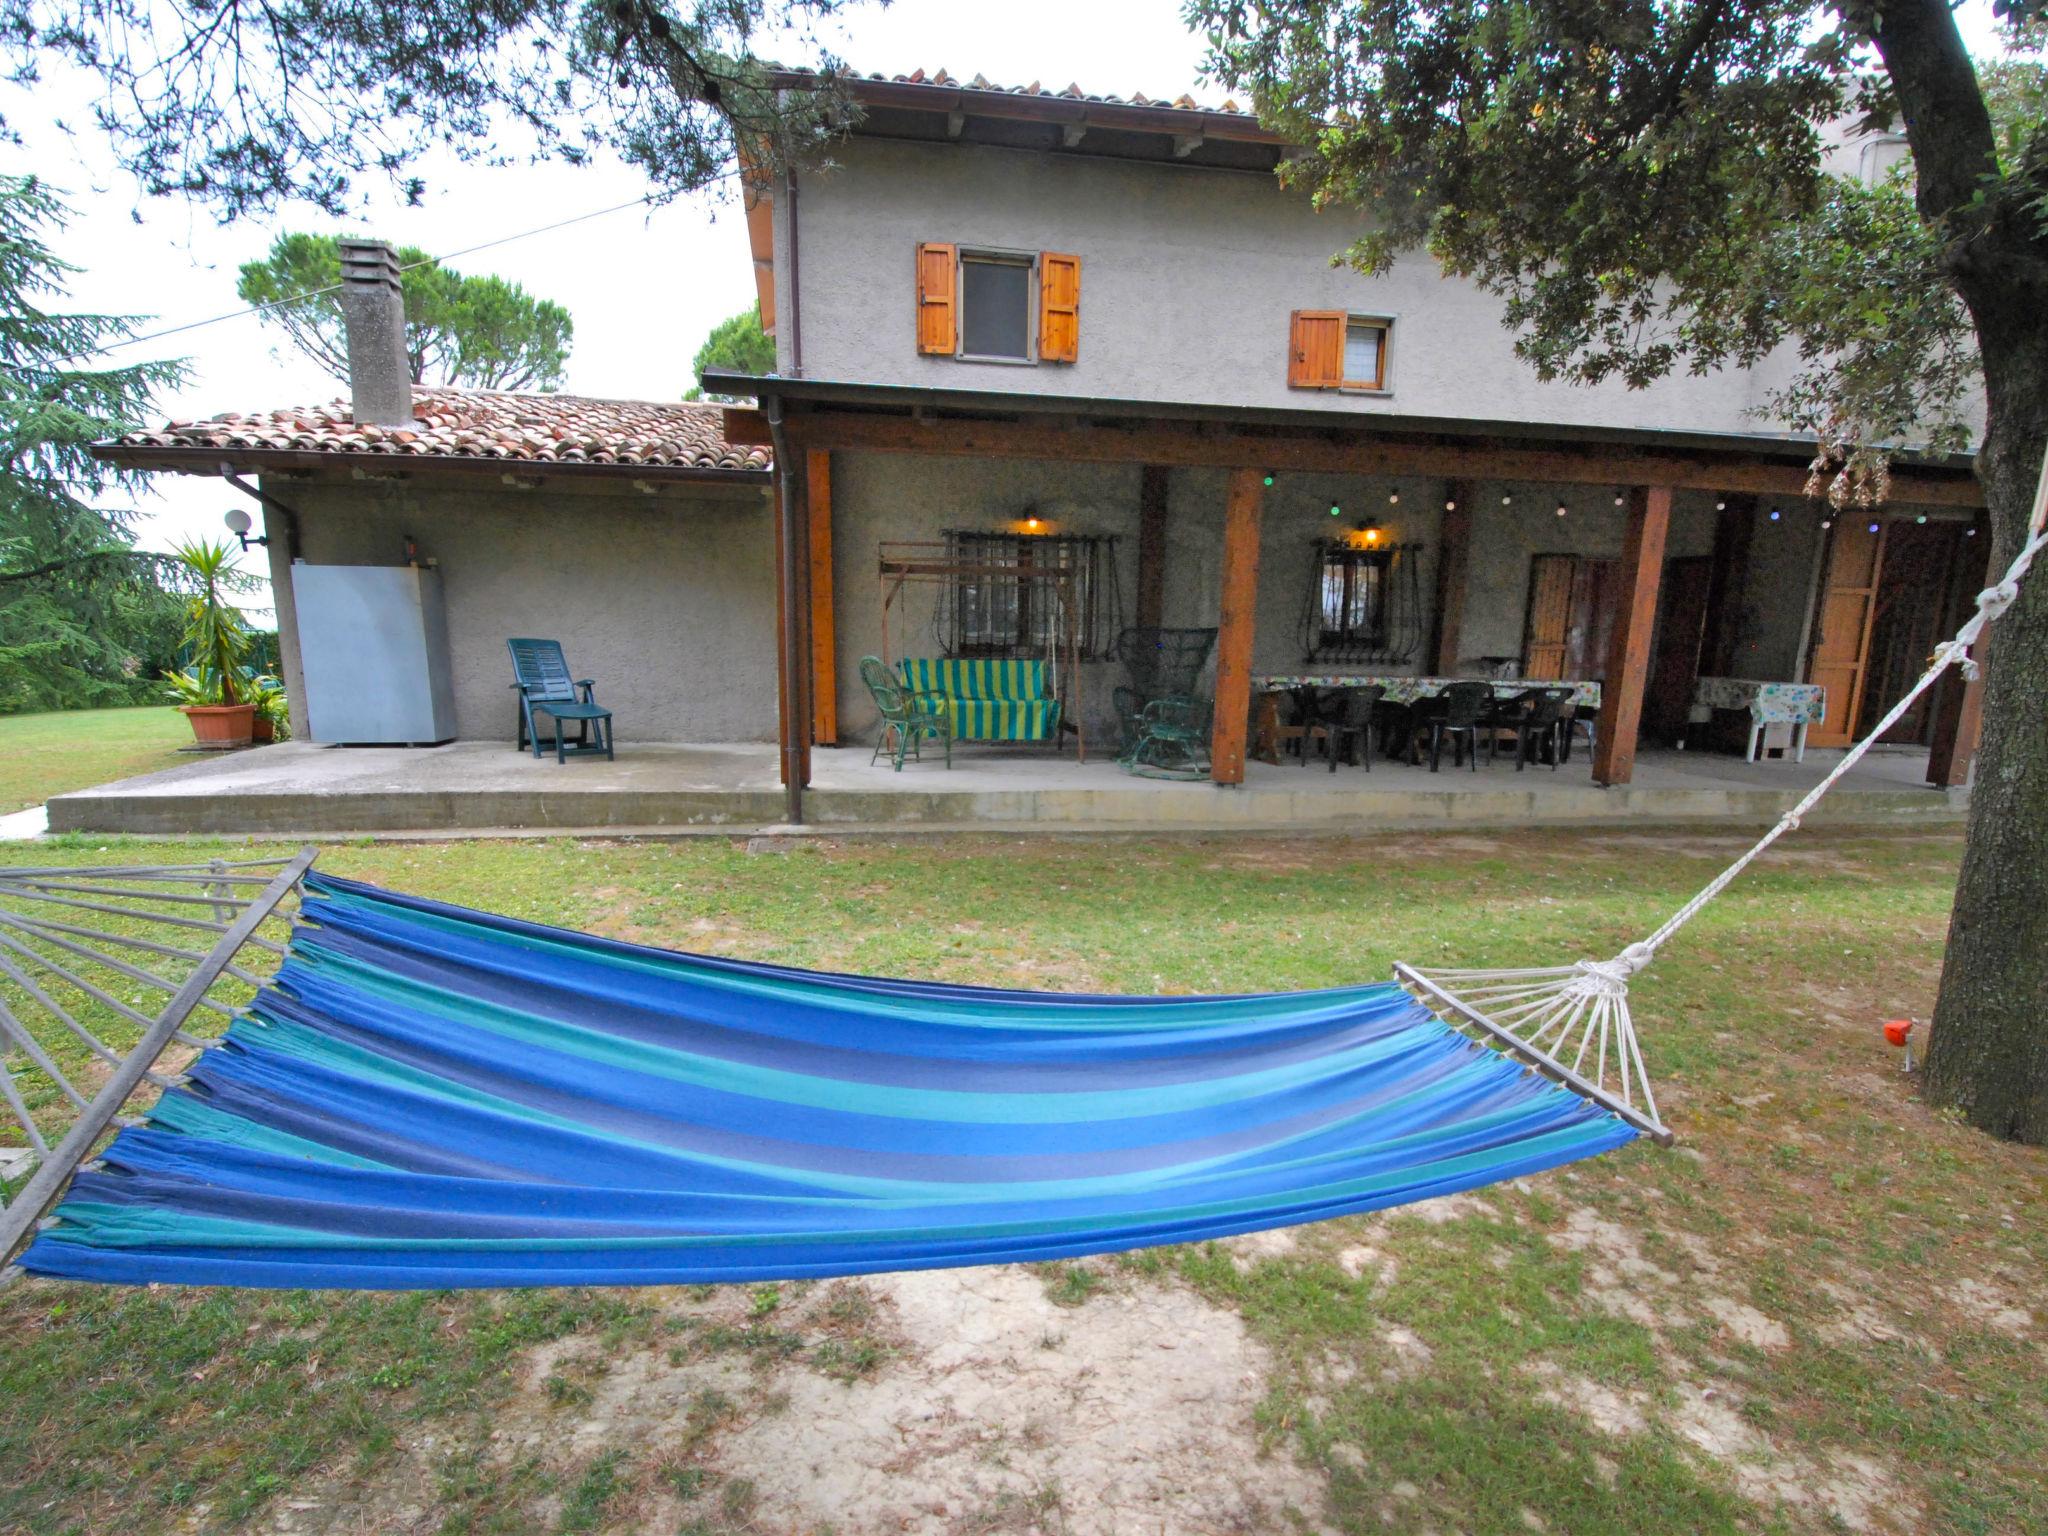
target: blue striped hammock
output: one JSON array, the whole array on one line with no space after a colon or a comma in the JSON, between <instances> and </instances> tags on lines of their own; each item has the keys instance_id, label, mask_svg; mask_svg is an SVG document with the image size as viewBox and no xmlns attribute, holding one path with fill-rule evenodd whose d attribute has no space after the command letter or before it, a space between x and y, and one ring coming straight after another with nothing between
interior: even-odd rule
<instances>
[{"instance_id":1,"label":"blue striped hammock","mask_svg":"<svg viewBox=\"0 0 2048 1536\"><path fill-rule=\"evenodd\" d=\"M1085 996L870 979L656 950L495 917L313 873L285 963L224 1038L86 1171L20 1261L31 1273L82 1280L285 1287L408 1288L759 1281L1068 1257L1197 1240L1381 1209L1543 1170L1622 1145L1641 1132L1605 1108L1458 1032L1393 984L1289 994L1212 997Z\"/></svg>"}]
</instances>

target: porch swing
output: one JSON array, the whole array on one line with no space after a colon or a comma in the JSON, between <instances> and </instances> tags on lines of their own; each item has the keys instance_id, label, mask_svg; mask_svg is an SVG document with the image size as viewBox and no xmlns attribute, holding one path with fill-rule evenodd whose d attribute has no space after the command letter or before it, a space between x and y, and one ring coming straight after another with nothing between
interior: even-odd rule
<instances>
[{"instance_id":1,"label":"porch swing","mask_svg":"<svg viewBox=\"0 0 2048 1536\"><path fill-rule=\"evenodd\" d=\"M0 1089L37 1167L0 1214L0 1263L33 1237L6 1278L361 1289L762 1281L1057 1258L1198 1240L1382 1209L1544 1170L1646 1137L1668 1144L1628 1006L1629 979L1757 857L1799 821L1951 665L1973 671L1969 653L2048 542L2048 472L2026 541L2004 576L1886 718L1754 846L1649 936L1609 959L1507 971L1395 967L1394 982L1291 994L1141 997L1059 994L834 974L632 945L411 897L313 871L311 849L288 861L0 870ZM202 1009L229 1020L219 1039L185 1029ZM53 1146L37 1119L69 1113L70 1127ZM125 1052L101 1037L110 1025L140 1033ZM90 1095L77 1063L96 1060L105 1076ZM135 1118L127 1101L146 1085L160 1096Z\"/></svg>"},{"instance_id":2,"label":"porch swing","mask_svg":"<svg viewBox=\"0 0 2048 1536\"><path fill-rule=\"evenodd\" d=\"M1082 686L1079 572L1066 562L1034 562L1027 542L1016 559L990 558L949 539L882 541L878 547L881 662L899 673L911 694L943 699L955 741L1050 742L1057 749L1066 733L1075 738L1077 762L1087 759ZM1020 626L1042 648L1039 657L957 654L953 636L946 634L953 605L975 605L975 619L985 622L993 610L1046 615L1042 624L1033 617ZM893 658L891 613L911 589L937 589L931 621L939 656Z\"/></svg>"}]
</instances>

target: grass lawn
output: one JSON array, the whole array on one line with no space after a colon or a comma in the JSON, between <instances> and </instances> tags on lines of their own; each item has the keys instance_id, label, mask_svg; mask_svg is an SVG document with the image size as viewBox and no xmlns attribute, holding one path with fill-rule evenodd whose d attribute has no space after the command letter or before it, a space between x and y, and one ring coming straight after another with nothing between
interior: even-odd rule
<instances>
[{"instance_id":1,"label":"grass lawn","mask_svg":"<svg viewBox=\"0 0 2048 1536\"><path fill-rule=\"evenodd\" d=\"M190 724L172 706L137 707L0 716L0 815L43 803L51 796L173 766L185 760L176 750L192 741Z\"/></svg>"},{"instance_id":2,"label":"grass lawn","mask_svg":"<svg viewBox=\"0 0 2048 1536\"><path fill-rule=\"evenodd\" d=\"M1213 1244L982 1275L957 1330L915 1323L941 1277L778 1287L381 1296L113 1290L30 1281L0 1292L0 1532L207 1530L1024 1532L1186 1530L1393 1532L2023 1532L2048 1530L2047 1156L1989 1140L1923 1108L1878 1034L1881 1020L1930 1011L1960 843L1950 832L1804 832L1721 899L1636 985L1636 1016L1676 1149L1648 1145L1434 1206ZM1698 888L1742 844L1726 834L1545 833L1338 840L828 842L757 854L721 840L666 845L541 842L335 847L322 866L411 891L630 939L806 965L1068 990L1211 991L1313 987L1386 975L1393 960L1512 965L1615 952ZM1283 1489L1292 1513L1230 1523L1166 1505L1106 1513L1101 1493L1162 1467L1191 1488L1205 1475ZM1000 1386L955 1426L852 1455L845 1447L891 1404L953 1402L978 1347ZM1112 1432L1082 1431L1089 1405L1172 1372L1181 1397ZM1012 1423L1004 1404L1106 1337L1057 1413ZM147 861L163 846L103 840L0 850L0 861ZM830 1520L795 1515L792 1492L847 1460L868 1480ZM1146 1435L1198 1432L1241 1417L1244 1455L1171 1461ZM1021 1274L1056 1325L990 1335ZM938 1463L967 1468L949 1494L890 1504L889 1490L927 1487ZM1193 1358L1215 1339L1239 1351L1208 1393ZM941 1409L902 1409L905 1437Z\"/></svg>"}]
</instances>

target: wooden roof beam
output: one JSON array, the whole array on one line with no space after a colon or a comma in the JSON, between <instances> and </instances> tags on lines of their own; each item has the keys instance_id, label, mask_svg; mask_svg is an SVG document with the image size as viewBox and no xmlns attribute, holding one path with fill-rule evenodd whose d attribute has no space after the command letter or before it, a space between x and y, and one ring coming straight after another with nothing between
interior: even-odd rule
<instances>
[{"instance_id":1,"label":"wooden roof beam","mask_svg":"<svg viewBox=\"0 0 2048 1536\"><path fill-rule=\"evenodd\" d=\"M1061 424L929 416L923 418L827 410L793 414L785 428L792 443L808 448L964 457L1007 457L1228 468L1256 465L1270 471L1400 475L1566 484L1651 485L1680 490L1738 492L1803 497L1809 472L1804 464L1677 451L1664 452L1595 444L1526 446L1402 441L1334 428L1247 431L1213 423ZM1940 506L1981 506L1984 494L1975 477L1901 466L1893 469L1893 501Z\"/></svg>"}]
</instances>

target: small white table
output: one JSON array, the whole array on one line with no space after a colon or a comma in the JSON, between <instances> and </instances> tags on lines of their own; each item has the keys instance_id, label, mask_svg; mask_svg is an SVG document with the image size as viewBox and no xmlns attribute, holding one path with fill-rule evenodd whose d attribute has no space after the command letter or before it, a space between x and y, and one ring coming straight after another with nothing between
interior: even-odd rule
<instances>
[{"instance_id":1,"label":"small white table","mask_svg":"<svg viewBox=\"0 0 2048 1536\"><path fill-rule=\"evenodd\" d=\"M1791 724L1793 761L1802 762L1809 725L1824 721L1827 706L1826 689L1819 684L1778 682L1734 678L1704 677L1697 678L1689 718L1704 722L1714 709L1744 709L1751 715L1751 726L1745 760L1756 762L1765 727L1774 724Z\"/></svg>"}]
</instances>

